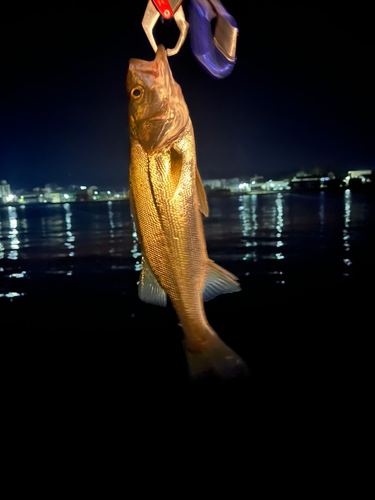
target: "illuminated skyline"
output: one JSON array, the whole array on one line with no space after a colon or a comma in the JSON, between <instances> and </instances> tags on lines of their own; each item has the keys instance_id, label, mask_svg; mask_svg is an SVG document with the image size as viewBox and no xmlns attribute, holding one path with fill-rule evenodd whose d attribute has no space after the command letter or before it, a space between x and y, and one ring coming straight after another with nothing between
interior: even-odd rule
<instances>
[{"instance_id":1,"label":"illuminated skyline","mask_svg":"<svg viewBox=\"0 0 375 500\"><path fill-rule=\"evenodd\" d=\"M375 105L374 94L375 82L371 63L374 48L365 20L371 16L342 4L339 10L328 2L324 6L291 4L284 7L272 2L250 5L250 14L245 16L240 5L223 2L239 23L238 59L232 75L221 81L212 80L194 60L187 40L179 55L170 58L171 69L183 92L190 111L196 138L198 166L203 178L249 177L255 174L279 178L287 173L319 166L326 170L375 169ZM1 84L2 93L0 127L0 178L8 181L14 190L42 186L49 181L62 185L91 183L97 185L126 185L128 176L127 102L124 85L128 60L132 57L150 59L155 56L141 27L141 21L147 1L128 6L123 2L110 2L99 8L92 5L89 10L77 3L47 9L37 4L27 10L14 11L2 19L2 41L5 48ZM173 22L157 25L156 37L167 45L175 35Z\"/></svg>"}]
</instances>

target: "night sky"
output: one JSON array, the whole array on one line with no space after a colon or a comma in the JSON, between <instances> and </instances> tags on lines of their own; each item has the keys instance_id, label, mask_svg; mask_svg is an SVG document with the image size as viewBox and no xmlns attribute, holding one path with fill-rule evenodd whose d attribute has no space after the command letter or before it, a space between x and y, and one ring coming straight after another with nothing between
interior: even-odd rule
<instances>
[{"instance_id":1,"label":"night sky","mask_svg":"<svg viewBox=\"0 0 375 500\"><path fill-rule=\"evenodd\" d=\"M249 177L255 174L276 178L304 169L318 167L340 173L352 168L375 168L374 38L370 5L364 2L238 2L228 0L223 3L239 24L237 62L233 72L228 78L218 81L206 74L193 57L188 38L179 54L169 59L176 80L181 86L189 109L196 135L198 166L203 178ZM13 190L42 187L47 183L96 185L102 187L127 186L128 168L127 97L124 89L128 60L133 57L151 60L155 55L140 25L147 1L100 2L98 6L76 2L51 3L49 9L35 2L25 10L19 5L1 13L1 51L0 179L7 179ZM172 23L159 24L154 34L158 41L172 47L177 37L176 26Z\"/></svg>"}]
</instances>

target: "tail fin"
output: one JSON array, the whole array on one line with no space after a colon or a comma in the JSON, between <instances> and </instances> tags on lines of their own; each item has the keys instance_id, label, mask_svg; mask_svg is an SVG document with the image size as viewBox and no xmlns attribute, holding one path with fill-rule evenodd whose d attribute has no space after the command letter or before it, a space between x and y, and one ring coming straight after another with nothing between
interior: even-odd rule
<instances>
[{"instance_id":1,"label":"tail fin","mask_svg":"<svg viewBox=\"0 0 375 500\"><path fill-rule=\"evenodd\" d=\"M205 349L200 351L191 351L186 348L186 354L190 376L193 381L210 380L228 380L241 378L243 379L248 376L248 368L244 361L215 334L213 342Z\"/></svg>"}]
</instances>

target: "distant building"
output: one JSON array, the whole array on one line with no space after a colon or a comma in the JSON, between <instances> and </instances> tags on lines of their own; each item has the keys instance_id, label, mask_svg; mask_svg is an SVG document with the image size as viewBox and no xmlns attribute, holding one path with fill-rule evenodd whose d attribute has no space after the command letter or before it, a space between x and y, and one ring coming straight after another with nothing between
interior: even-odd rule
<instances>
[{"instance_id":1,"label":"distant building","mask_svg":"<svg viewBox=\"0 0 375 500\"><path fill-rule=\"evenodd\" d=\"M51 203L61 203L63 200L63 193L57 192L46 192L44 195L44 202Z\"/></svg>"},{"instance_id":2,"label":"distant building","mask_svg":"<svg viewBox=\"0 0 375 500\"><path fill-rule=\"evenodd\" d=\"M12 193L11 195L10 185L8 184L6 180L2 180L0 184L0 201L2 201L4 203L11 201Z\"/></svg>"},{"instance_id":3,"label":"distant building","mask_svg":"<svg viewBox=\"0 0 375 500\"><path fill-rule=\"evenodd\" d=\"M252 184L260 184L264 183L264 176L260 176L256 174L254 176L249 179L249 183Z\"/></svg>"},{"instance_id":4,"label":"distant building","mask_svg":"<svg viewBox=\"0 0 375 500\"><path fill-rule=\"evenodd\" d=\"M372 170L367 169L365 170L352 170L348 171L348 175L352 178L364 177L368 176L372 174Z\"/></svg>"},{"instance_id":5,"label":"distant building","mask_svg":"<svg viewBox=\"0 0 375 500\"><path fill-rule=\"evenodd\" d=\"M369 169L364 169L360 170L354 170L348 171L348 175L344 179L346 186L353 190L365 188L373 188L374 184L373 182L374 180L373 171Z\"/></svg>"},{"instance_id":6,"label":"distant building","mask_svg":"<svg viewBox=\"0 0 375 500\"><path fill-rule=\"evenodd\" d=\"M222 187L222 180L218 179L210 179L206 180L202 180L202 182L204 186L208 186L211 189L221 189Z\"/></svg>"},{"instance_id":7,"label":"distant building","mask_svg":"<svg viewBox=\"0 0 375 500\"><path fill-rule=\"evenodd\" d=\"M348 171L348 176L349 180L352 179L359 179L363 182L368 182L370 179L371 174L372 176L372 170L350 170L352 171Z\"/></svg>"},{"instance_id":8,"label":"distant building","mask_svg":"<svg viewBox=\"0 0 375 500\"><path fill-rule=\"evenodd\" d=\"M32 192L34 193L29 193L21 194L18 199L18 202L22 204L28 204L39 203L43 202L43 194L39 194L36 192Z\"/></svg>"},{"instance_id":9,"label":"distant building","mask_svg":"<svg viewBox=\"0 0 375 500\"><path fill-rule=\"evenodd\" d=\"M68 202L74 202L77 200L77 196L75 192L63 192L65 193L61 194L61 202L67 203Z\"/></svg>"},{"instance_id":10,"label":"distant building","mask_svg":"<svg viewBox=\"0 0 375 500\"><path fill-rule=\"evenodd\" d=\"M226 188L230 189L230 191L237 192L241 189L238 188L241 183L240 179L238 178L230 178L232 179L227 179L226 184Z\"/></svg>"},{"instance_id":11,"label":"distant building","mask_svg":"<svg viewBox=\"0 0 375 500\"><path fill-rule=\"evenodd\" d=\"M216 179L202 180L204 186L208 188L211 195L220 194L234 193L258 193L268 191L273 191L290 190L289 180L288 179L276 181L269 180L265 181L263 176L256 175L247 180L241 180L240 178L222 179Z\"/></svg>"},{"instance_id":12,"label":"distant building","mask_svg":"<svg viewBox=\"0 0 375 500\"><path fill-rule=\"evenodd\" d=\"M256 174L250 178L248 183L246 184L248 192L249 191L263 191L267 188L265 188L265 183L264 176L260 176Z\"/></svg>"},{"instance_id":13,"label":"distant building","mask_svg":"<svg viewBox=\"0 0 375 500\"><path fill-rule=\"evenodd\" d=\"M290 190L290 183L289 179L284 179L286 180L273 181L275 180L270 180L262 184L264 190L269 191L275 191Z\"/></svg>"},{"instance_id":14,"label":"distant building","mask_svg":"<svg viewBox=\"0 0 375 500\"><path fill-rule=\"evenodd\" d=\"M76 200L81 202L88 201L89 198L88 193L87 186L83 185L76 190Z\"/></svg>"},{"instance_id":15,"label":"distant building","mask_svg":"<svg viewBox=\"0 0 375 500\"><path fill-rule=\"evenodd\" d=\"M316 189L320 189L322 180L320 176L314 175L309 174L304 172L299 172L291 179L290 183L291 189L296 190Z\"/></svg>"},{"instance_id":16,"label":"distant building","mask_svg":"<svg viewBox=\"0 0 375 500\"><path fill-rule=\"evenodd\" d=\"M98 187L94 185L92 186L90 186L87 191L88 195L88 198L91 200L95 200L98 193Z\"/></svg>"}]
</instances>

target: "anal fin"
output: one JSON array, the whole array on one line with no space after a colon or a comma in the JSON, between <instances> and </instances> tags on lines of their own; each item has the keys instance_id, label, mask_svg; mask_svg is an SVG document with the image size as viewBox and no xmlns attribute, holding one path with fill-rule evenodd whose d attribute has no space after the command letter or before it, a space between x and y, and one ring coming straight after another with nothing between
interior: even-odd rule
<instances>
[{"instance_id":1,"label":"anal fin","mask_svg":"<svg viewBox=\"0 0 375 500\"><path fill-rule=\"evenodd\" d=\"M152 271L149 263L145 256L142 256L142 268L138 288L138 295L141 300L147 303L165 307L167 304L167 294L159 284L156 279Z\"/></svg>"},{"instance_id":2,"label":"anal fin","mask_svg":"<svg viewBox=\"0 0 375 500\"><path fill-rule=\"evenodd\" d=\"M203 287L202 296L204 301L210 300L216 297L221 294L227 293L231 293L236 292L241 290L240 285L236 276L231 273L215 263L209 259L208 264L208 271L204 288Z\"/></svg>"}]
</instances>

